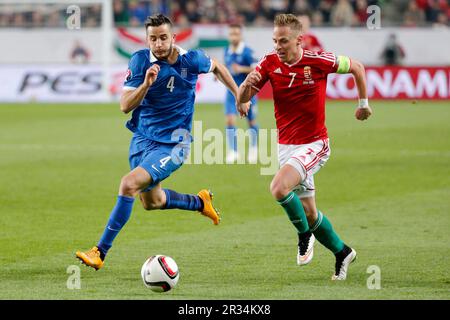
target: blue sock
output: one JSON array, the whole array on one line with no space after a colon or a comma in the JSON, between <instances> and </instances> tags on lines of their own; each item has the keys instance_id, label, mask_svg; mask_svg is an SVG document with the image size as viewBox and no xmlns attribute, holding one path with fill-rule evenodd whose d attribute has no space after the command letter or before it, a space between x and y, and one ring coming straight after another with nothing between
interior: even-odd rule
<instances>
[{"instance_id":1,"label":"blue sock","mask_svg":"<svg viewBox=\"0 0 450 320\"><path fill-rule=\"evenodd\" d=\"M163 189L166 195L166 205L163 209L178 209L196 211L203 211L203 202L198 195L182 194L178 193L172 190L167 189Z\"/></svg>"},{"instance_id":2,"label":"blue sock","mask_svg":"<svg viewBox=\"0 0 450 320\"><path fill-rule=\"evenodd\" d=\"M226 131L226 137L229 150L233 150L237 152L237 146L236 127L234 126L227 126Z\"/></svg>"},{"instance_id":3,"label":"blue sock","mask_svg":"<svg viewBox=\"0 0 450 320\"><path fill-rule=\"evenodd\" d=\"M251 139L250 144L251 147L256 147L257 145L258 140L258 136L259 126L257 125L251 125L250 128L251 131L250 134Z\"/></svg>"},{"instance_id":4,"label":"blue sock","mask_svg":"<svg viewBox=\"0 0 450 320\"><path fill-rule=\"evenodd\" d=\"M108 223L100 240L97 246L103 255L106 255L109 249L110 249L115 238L126 223L129 219L132 209L134 201L134 198L119 195L115 206L111 213Z\"/></svg>"}]
</instances>

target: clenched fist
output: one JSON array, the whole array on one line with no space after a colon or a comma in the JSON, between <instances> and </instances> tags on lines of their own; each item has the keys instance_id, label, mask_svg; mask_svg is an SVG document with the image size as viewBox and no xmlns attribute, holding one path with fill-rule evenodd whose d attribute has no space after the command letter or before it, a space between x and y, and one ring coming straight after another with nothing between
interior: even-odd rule
<instances>
[{"instance_id":1,"label":"clenched fist","mask_svg":"<svg viewBox=\"0 0 450 320\"><path fill-rule=\"evenodd\" d=\"M364 120L368 119L372 113L372 111L370 107L368 106L364 106L366 107L358 107L356 110L355 115L356 119L363 121Z\"/></svg>"}]
</instances>

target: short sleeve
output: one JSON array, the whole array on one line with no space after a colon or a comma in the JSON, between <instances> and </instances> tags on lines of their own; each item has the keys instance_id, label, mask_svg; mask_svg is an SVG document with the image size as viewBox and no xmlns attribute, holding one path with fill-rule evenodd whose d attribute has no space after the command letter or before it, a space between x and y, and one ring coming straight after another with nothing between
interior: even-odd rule
<instances>
[{"instance_id":1,"label":"short sleeve","mask_svg":"<svg viewBox=\"0 0 450 320\"><path fill-rule=\"evenodd\" d=\"M266 56L256 65L255 70L258 71L261 75L261 79L254 87L255 89L259 91L269 79L269 62L267 58L267 56Z\"/></svg>"},{"instance_id":2,"label":"short sleeve","mask_svg":"<svg viewBox=\"0 0 450 320\"><path fill-rule=\"evenodd\" d=\"M197 73L199 74L203 73L207 73L211 71L212 63L211 59L203 50L199 49L193 51L192 60L193 65L197 67Z\"/></svg>"},{"instance_id":3,"label":"short sleeve","mask_svg":"<svg viewBox=\"0 0 450 320\"><path fill-rule=\"evenodd\" d=\"M132 56L129 61L128 68L124 85L124 90L131 90L135 89L140 86L143 82L145 77L146 67L145 58L144 54L140 52L135 52Z\"/></svg>"},{"instance_id":4,"label":"short sleeve","mask_svg":"<svg viewBox=\"0 0 450 320\"><path fill-rule=\"evenodd\" d=\"M338 63L336 55L334 53L328 52L323 51L323 52L314 53L318 56L319 59L316 59L317 63L317 67L321 70L326 74L332 73L336 73L336 72L338 68Z\"/></svg>"}]
</instances>

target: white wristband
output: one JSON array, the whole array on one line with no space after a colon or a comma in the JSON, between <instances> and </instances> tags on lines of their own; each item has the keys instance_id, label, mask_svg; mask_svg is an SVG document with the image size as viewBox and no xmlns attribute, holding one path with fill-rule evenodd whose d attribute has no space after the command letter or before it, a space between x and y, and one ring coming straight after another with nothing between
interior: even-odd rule
<instances>
[{"instance_id":1,"label":"white wristband","mask_svg":"<svg viewBox=\"0 0 450 320\"><path fill-rule=\"evenodd\" d=\"M369 106L368 101L368 99L366 98L364 99L359 99L359 102L358 107L360 108L364 108Z\"/></svg>"}]
</instances>

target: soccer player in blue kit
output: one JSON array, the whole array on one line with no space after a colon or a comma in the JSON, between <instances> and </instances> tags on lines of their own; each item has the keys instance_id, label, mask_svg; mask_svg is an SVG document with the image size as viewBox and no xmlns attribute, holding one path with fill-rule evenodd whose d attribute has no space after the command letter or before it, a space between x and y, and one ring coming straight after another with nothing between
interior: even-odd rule
<instances>
[{"instance_id":1,"label":"soccer player in blue kit","mask_svg":"<svg viewBox=\"0 0 450 320\"><path fill-rule=\"evenodd\" d=\"M247 76L254 68L259 60L254 57L253 50L244 43L242 33L242 26L238 24L230 24L228 36L229 44L225 49L224 56L225 64L229 70L238 86L245 80ZM225 101L226 132L227 146L227 152L226 163L233 163L239 159L236 134L236 117L237 113L235 96L232 91L227 91ZM247 117L250 133L250 146L247 160L251 163L256 163L257 159L257 146L258 126L256 122L256 115L257 111L256 100L256 95L251 100L251 106L246 117Z\"/></svg>"},{"instance_id":2,"label":"soccer player in blue kit","mask_svg":"<svg viewBox=\"0 0 450 320\"><path fill-rule=\"evenodd\" d=\"M181 194L171 190L162 188L161 182L182 165L187 156L192 139L191 130L194 106L196 82L199 74L211 72L236 96L239 89L225 66L210 58L202 50L192 50L186 51L174 44L175 38L170 19L160 14L149 16L145 23L146 39L150 49L145 49L135 52L130 60L123 93L120 100L120 110L125 113L133 111L132 116L125 126L133 132L129 152L130 172L121 179L118 198L102 236L97 245L85 252L77 251L75 256L85 264L98 270L104 265L105 257L115 238L130 217L135 196L139 195L144 208L148 210L161 209L177 209L197 211L211 219L215 225L219 224L220 218L218 211L212 206L212 193L204 188L197 195Z\"/></svg>"}]
</instances>

